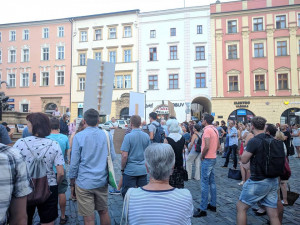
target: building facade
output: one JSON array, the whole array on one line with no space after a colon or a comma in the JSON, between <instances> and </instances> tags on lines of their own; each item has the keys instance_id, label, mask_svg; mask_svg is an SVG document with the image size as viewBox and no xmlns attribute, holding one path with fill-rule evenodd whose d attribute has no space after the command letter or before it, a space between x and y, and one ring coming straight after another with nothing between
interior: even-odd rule
<instances>
[{"instance_id":1,"label":"building facade","mask_svg":"<svg viewBox=\"0 0 300 225\"><path fill-rule=\"evenodd\" d=\"M299 123L299 118L294 113L300 111L300 100L299 96L300 80L300 0L264 0L258 1L252 0L244 1L240 1L211 4L212 74L212 112L215 116L217 120L223 120L232 119L240 121L248 121L255 115L264 117L271 123L284 123L288 124Z\"/></svg>"},{"instance_id":2,"label":"building facade","mask_svg":"<svg viewBox=\"0 0 300 225\"><path fill-rule=\"evenodd\" d=\"M72 70L71 111L72 119L82 116L83 112L84 91L85 89L85 79L87 58L111 62L115 63L115 74L112 107L110 117L123 118L127 118L129 113L129 91L137 91L137 85L138 37L137 18L138 10L127 11L87 16L73 18L73 29Z\"/></svg>"},{"instance_id":3,"label":"building facade","mask_svg":"<svg viewBox=\"0 0 300 225\"><path fill-rule=\"evenodd\" d=\"M146 120L150 112L157 112L160 118L168 119L169 115L168 101L174 104L174 109L178 120L182 122L189 119L193 116L199 118L203 112L211 112L211 67L210 44L209 40L210 36L210 16L209 6L194 7L175 9L143 13L139 14L139 92L146 92Z\"/></svg>"},{"instance_id":4,"label":"building facade","mask_svg":"<svg viewBox=\"0 0 300 225\"><path fill-rule=\"evenodd\" d=\"M58 19L54 20L6 24L0 25L0 80L7 82L9 88L6 88L4 83L0 88L0 91L5 93L9 97L10 110L22 112L42 112L51 113L57 106L63 114L68 106L70 108L70 88L71 66L71 22L67 19Z\"/></svg>"}]
</instances>

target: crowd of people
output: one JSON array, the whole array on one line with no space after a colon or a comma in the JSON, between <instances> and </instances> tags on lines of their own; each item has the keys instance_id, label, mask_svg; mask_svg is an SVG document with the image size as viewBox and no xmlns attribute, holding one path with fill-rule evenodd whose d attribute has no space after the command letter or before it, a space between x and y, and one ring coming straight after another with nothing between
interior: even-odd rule
<instances>
[{"instance_id":1,"label":"crowd of people","mask_svg":"<svg viewBox=\"0 0 300 225\"><path fill-rule=\"evenodd\" d=\"M217 122L212 115L204 114L201 121L197 123L194 121L179 123L175 117L170 117L167 121L158 119L157 114L153 112L149 114L150 125L142 121L139 115L130 116L130 124L121 146L121 176L116 189L108 190L108 178L107 159L109 153L114 161L116 157L113 141L113 134L99 128L99 114L95 109L89 109L84 114L84 118L76 128L76 121L69 123L69 114L61 115L56 109L51 118L43 113L32 113L27 116L27 127L22 136L12 147L7 146L10 142L0 144L0 179L3 185L0 186L0 224L32 224L34 214L37 208L41 224L53 224L58 216L58 204L60 208L60 224L66 224L69 218L66 214L66 193L69 182L71 187L71 199L77 202L78 214L83 216L85 225L94 224L94 211L98 211L102 225L111 224L108 208L108 193L121 194L124 200L123 214L121 224L125 219L125 224L191 224L191 217L207 217L207 211L217 212L217 189L215 181L215 170L217 155L224 158L224 168L228 168L231 158L233 159L232 170L237 170L239 164L243 181L239 183L243 188L237 206L237 224L247 224L247 211L251 206L258 216L268 214L272 225L282 224L283 206L287 205L287 181L290 176L280 162L275 167L280 173L269 175L265 169L265 142L271 146L272 141L276 140L276 150L283 152L285 165L295 148L299 159L300 155L300 129L298 125L288 126L267 124L263 117L254 117L250 123L239 123L233 120ZM184 186L186 181L191 179L199 180L201 189L200 205L194 209L192 195ZM44 181L34 173L34 166L46 170ZM49 186L47 199L43 200L47 192L38 188L41 183ZM117 129L117 122L113 120L112 130ZM69 166L68 183L66 167L67 162ZM279 193L280 189L282 193L282 202Z\"/></svg>"}]
</instances>

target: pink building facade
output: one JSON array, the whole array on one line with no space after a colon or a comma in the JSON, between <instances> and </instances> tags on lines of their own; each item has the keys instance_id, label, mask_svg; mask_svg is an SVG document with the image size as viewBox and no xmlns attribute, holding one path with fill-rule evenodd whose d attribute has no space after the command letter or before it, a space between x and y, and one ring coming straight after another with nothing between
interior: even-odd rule
<instances>
[{"instance_id":1,"label":"pink building facade","mask_svg":"<svg viewBox=\"0 0 300 225\"><path fill-rule=\"evenodd\" d=\"M72 25L69 19L59 19L53 20L0 25L0 77L1 81L6 81L9 87L4 84L0 87L0 91L5 93L9 98L10 109L15 111L24 112L42 112L51 113L57 106L63 114L70 105L70 94L71 64Z\"/></svg>"},{"instance_id":2,"label":"pink building facade","mask_svg":"<svg viewBox=\"0 0 300 225\"><path fill-rule=\"evenodd\" d=\"M239 1L211 4L212 55L212 75L213 89L212 98L213 112L219 120L224 120L231 119L239 121L249 121L254 115L264 116L269 122L276 123L299 123L299 117L294 114L300 110L299 90L300 84L300 28L300 0L283 0L279 1L273 0L248 0L243 1Z\"/></svg>"}]
</instances>

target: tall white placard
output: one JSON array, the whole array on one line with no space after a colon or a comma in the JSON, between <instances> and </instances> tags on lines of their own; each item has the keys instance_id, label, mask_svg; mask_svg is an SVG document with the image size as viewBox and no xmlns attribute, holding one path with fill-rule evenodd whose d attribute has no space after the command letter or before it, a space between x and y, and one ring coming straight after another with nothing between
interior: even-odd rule
<instances>
[{"instance_id":1,"label":"tall white placard","mask_svg":"<svg viewBox=\"0 0 300 225\"><path fill-rule=\"evenodd\" d=\"M129 112L129 116L135 115L139 115L140 117L144 118L145 114L145 95L144 93L130 92L130 97Z\"/></svg>"}]
</instances>

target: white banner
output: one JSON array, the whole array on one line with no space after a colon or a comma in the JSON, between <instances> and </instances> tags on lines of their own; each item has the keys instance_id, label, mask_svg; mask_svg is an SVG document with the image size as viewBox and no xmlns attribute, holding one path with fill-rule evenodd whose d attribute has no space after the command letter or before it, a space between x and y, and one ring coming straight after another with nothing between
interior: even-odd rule
<instances>
[{"instance_id":1,"label":"white banner","mask_svg":"<svg viewBox=\"0 0 300 225\"><path fill-rule=\"evenodd\" d=\"M145 114L145 95L144 93L130 92L130 97L129 112L129 116L135 115L139 115L140 117L144 118Z\"/></svg>"}]
</instances>

